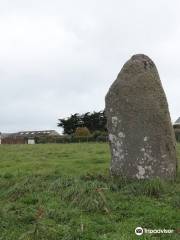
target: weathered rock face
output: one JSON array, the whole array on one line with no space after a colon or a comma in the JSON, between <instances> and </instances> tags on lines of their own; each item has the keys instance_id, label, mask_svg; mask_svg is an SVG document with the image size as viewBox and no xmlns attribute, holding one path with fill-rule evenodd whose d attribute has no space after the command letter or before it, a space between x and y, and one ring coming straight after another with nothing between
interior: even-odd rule
<instances>
[{"instance_id":1,"label":"weathered rock face","mask_svg":"<svg viewBox=\"0 0 180 240\"><path fill-rule=\"evenodd\" d=\"M123 176L129 178L145 179L158 177L161 178L173 179L176 175L177 163L175 147L175 138L172 126L166 98L156 67L152 60L148 57L141 54L133 56L123 67L117 78L110 88L106 96L106 109L107 121L112 159L110 169L113 176Z\"/></svg>"}]
</instances>

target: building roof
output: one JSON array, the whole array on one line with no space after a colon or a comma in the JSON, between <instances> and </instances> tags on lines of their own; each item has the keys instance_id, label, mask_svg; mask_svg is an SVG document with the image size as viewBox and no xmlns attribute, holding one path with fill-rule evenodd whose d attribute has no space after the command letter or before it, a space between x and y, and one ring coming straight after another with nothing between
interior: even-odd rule
<instances>
[{"instance_id":1,"label":"building roof","mask_svg":"<svg viewBox=\"0 0 180 240\"><path fill-rule=\"evenodd\" d=\"M180 124L180 116L175 122L175 124Z\"/></svg>"},{"instance_id":2,"label":"building roof","mask_svg":"<svg viewBox=\"0 0 180 240\"><path fill-rule=\"evenodd\" d=\"M0 133L1 138L4 138L12 135L12 133Z\"/></svg>"},{"instance_id":3,"label":"building roof","mask_svg":"<svg viewBox=\"0 0 180 240\"><path fill-rule=\"evenodd\" d=\"M43 130L39 131L23 131L16 133L15 134L15 135L20 136L29 136L27 137L32 136L30 137L37 136L50 136L48 135L55 136L59 136L59 133L57 131L53 130Z\"/></svg>"},{"instance_id":4,"label":"building roof","mask_svg":"<svg viewBox=\"0 0 180 240\"><path fill-rule=\"evenodd\" d=\"M59 133L57 131L53 130L42 130L40 131L21 131L16 133L6 134L2 134L1 136L2 138L11 137L25 137L32 138L40 136L42 137L43 136L59 136Z\"/></svg>"}]
</instances>

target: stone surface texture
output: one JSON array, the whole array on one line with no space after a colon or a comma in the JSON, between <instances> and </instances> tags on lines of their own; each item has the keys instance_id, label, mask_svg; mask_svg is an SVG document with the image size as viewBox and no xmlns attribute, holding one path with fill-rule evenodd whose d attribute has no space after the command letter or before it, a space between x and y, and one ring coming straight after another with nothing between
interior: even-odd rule
<instances>
[{"instance_id":1,"label":"stone surface texture","mask_svg":"<svg viewBox=\"0 0 180 240\"><path fill-rule=\"evenodd\" d=\"M175 147L175 139L166 98L159 76L157 69L153 61L145 55L141 54L133 55L130 60L126 62L116 79L110 88L106 96L106 105L107 125L112 159L110 169L112 175L117 176L122 176L128 178L146 179L160 177L158 178L175 179L177 168L177 163Z\"/></svg>"}]
</instances>

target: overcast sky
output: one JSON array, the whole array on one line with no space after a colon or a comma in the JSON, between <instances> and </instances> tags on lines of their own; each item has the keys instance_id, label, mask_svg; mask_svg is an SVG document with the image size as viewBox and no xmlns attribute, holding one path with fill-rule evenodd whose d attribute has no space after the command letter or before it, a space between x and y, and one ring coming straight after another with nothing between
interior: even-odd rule
<instances>
[{"instance_id":1,"label":"overcast sky","mask_svg":"<svg viewBox=\"0 0 180 240\"><path fill-rule=\"evenodd\" d=\"M0 0L0 128L0 132L10 132L24 130L57 129L58 118L65 117L77 112L82 113L95 110L99 111L104 108L104 98L110 86L115 79L122 66L133 54L140 53L146 54L153 59L158 68L162 83L168 99L172 121L176 120L180 115L180 0L174 0L58 0Z\"/></svg>"}]
</instances>

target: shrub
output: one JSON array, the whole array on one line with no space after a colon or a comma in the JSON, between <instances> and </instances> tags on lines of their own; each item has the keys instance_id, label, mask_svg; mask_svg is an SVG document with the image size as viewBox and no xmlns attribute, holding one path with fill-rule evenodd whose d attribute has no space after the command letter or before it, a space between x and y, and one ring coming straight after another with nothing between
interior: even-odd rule
<instances>
[{"instance_id":1,"label":"shrub","mask_svg":"<svg viewBox=\"0 0 180 240\"><path fill-rule=\"evenodd\" d=\"M74 136L71 138L71 142L73 143L84 142L94 141L94 139L90 136L91 137L86 136L88 137L84 136L80 136L82 137L78 136L80 137L76 136L78 137Z\"/></svg>"},{"instance_id":2,"label":"shrub","mask_svg":"<svg viewBox=\"0 0 180 240\"><path fill-rule=\"evenodd\" d=\"M108 141L108 137L106 136L105 136L101 135L103 136L98 136L96 139L96 141L101 142L107 142Z\"/></svg>"},{"instance_id":3,"label":"shrub","mask_svg":"<svg viewBox=\"0 0 180 240\"><path fill-rule=\"evenodd\" d=\"M179 142L180 142L180 129L175 129L175 133L176 141Z\"/></svg>"},{"instance_id":4,"label":"shrub","mask_svg":"<svg viewBox=\"0 0 180 240\"><path fill-rule=\"evenodd\" d=\"M107 132L103 131L94 131L93 134L92 133L94 139L99 142L105 142L109 139L108 138Z\"/></svg>"},{"instance_id":5,"label":"shrub","mask_svg":"<svg viewBox=\"0 0 180 240\"><path fill-rule=\"evenodd\" d=\"M76 136L74 137L87 137L91 135L89 129L86 127L78 127L76 130L74 135Z\"/></svg>"}]
</instances>

